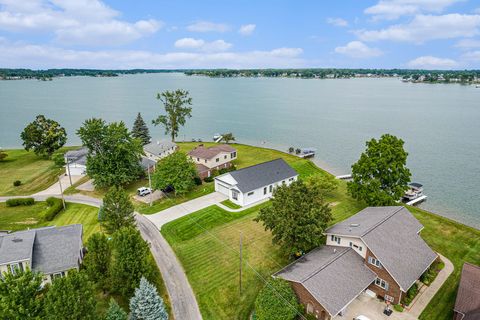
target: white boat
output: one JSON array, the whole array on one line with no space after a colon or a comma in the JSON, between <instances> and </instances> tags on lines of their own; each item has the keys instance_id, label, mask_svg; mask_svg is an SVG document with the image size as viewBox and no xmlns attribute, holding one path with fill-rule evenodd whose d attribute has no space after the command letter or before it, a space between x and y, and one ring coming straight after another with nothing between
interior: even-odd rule
<instances>
[{"instance_id":1,"label":"white boat","mask_svg":"<svg viewBox=\"0 0 480 320\"><path fill-rule=\"evenodd\" d=\"M222 138L222 135L218 133L217 133L213 135L213 141L216 141Z\"/></svg>"},{"instance_id":2,"label":"white boat","mask_svg":"<svg viewBox=\"0 0 480 320\"><path fill-rule=\"evenodd\" d=\"M406 191L403 197L403 200L407 202L414 200L423 196L423 184L413 182L409 184L410 189Z\"/></svg>"}]
</instances>

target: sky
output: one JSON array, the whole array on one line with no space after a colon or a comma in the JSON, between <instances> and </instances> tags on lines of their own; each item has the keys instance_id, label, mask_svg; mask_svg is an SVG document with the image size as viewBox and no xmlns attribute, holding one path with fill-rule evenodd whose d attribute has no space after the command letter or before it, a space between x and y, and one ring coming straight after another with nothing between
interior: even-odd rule
<instances>
[{"instance_id":1,"label":"sky","mask_svg":"<svg viewBox=\"0 0 480 320\"><path fill-rule=\"evenodd\" d=\"M367 68L456 69L480 69L480 0L378 0L374 1L356 0L290 0L227 0L169 0L0 0L0 68L30 68L34 69L63 68L129 69L136 68L163 69L208 68Z\"/></svg>"}]
</instances>

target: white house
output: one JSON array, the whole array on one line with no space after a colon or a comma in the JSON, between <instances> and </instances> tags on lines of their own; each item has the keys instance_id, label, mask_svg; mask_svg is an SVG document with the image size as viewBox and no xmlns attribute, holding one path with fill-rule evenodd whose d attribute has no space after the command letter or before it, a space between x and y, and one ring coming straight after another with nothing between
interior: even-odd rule
<instances>
[{"instance_id":1,"label":"white house","mask_svg":"<svg viewBox=\"0 0 480 320\"><path fill-rule=\"evenodd\" d=\"M143 147L144 152L147 158L152 160L156 162L169 155L176 151L177 147L177 146L174 142L168 141L156 141L148 144Z\"/></svg>"},{"instance_id":2,"label":"white house","mask_svg":"<svg viewBox=\"0 0 480 320\"><path fill-rule=\"evenodd\" d=\"M88 150L85 146L81 148L76 150L72 150L65 153L64 156L66 172L67 175L75 176L82 175L86 175L86 161Z\"/></svg>"},{"instance_id":3,"label":"white house","mask_svg":"<svg viewBox=\"0 0 480 320\"><path fill-rule=\"evenodd\" d=\"M215 191L227 195L232 202L241 206L245 206L271 197L273 193L274 188L279 185L284 184L288 185L299 178L297 172L281 158L224 174L215 178Z\"/></svg>"}]
</instances>

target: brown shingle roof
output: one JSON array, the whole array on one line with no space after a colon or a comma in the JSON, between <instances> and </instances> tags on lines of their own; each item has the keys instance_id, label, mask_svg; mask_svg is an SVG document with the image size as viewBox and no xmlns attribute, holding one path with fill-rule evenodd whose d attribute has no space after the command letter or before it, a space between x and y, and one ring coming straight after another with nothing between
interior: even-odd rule
<instances>
[{"instance_id":1,"label":"brown shingle roof","mask_svg":"<svg viewBox=\"0 0 480 320\"><path fill-rule=\"evenodd\" d=\"M476 320L480 319L480 267L473 265L469 263L464 263L459 287L454 310L461 313L465 314L464 320L468 319L471 320Z\"/></svg>"},{"instance_id":2,"label":"brown shingle roof","mask_svg":"<svg viewBox=\"0 0 480 320\"><path fill-rule=\"evenodd\" d=\"M214 157L223 152L236 152L236 149L228 145L224 144L220 144L209 148L206 148L202 145L195 148L188 153L190 156L205 159L210 159Z\"/></svg>"}]
</instances>

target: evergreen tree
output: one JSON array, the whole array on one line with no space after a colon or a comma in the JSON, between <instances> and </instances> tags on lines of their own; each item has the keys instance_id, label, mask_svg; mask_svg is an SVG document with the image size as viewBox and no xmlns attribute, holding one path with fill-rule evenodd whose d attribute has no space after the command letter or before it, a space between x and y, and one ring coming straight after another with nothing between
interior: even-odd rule
<instances>
[{"instance_id":1,"label":"evergreen tree","mask_svg":"<svg viewBox=\"0 0 480 320\"><path fill-rule=\"evenodd\" d=\"M89 278L92 282L96 283L98 287L104 290L108 287L109 271L111 259L111 249L106 236L102 233L94 233L88 240L86 245L88 252L84 259L83 264L85 268L87 274Z\"/></svg>"},{"instance_id":2,"label":"evergreen tree","mask_svg":"<svg viewBox=\"0 0 480 320\"><path fill-rule=\"evenodd\" d=\"M113 256L111 270L113 290L126 296L130 296L139 284L142 276L149 276L151 273L150 265L148 260L149 254L149 248L147 244L142 238L138 230L131 228L124 227L117 231L113 237Z\"/></svg>"},{"instance_id":3,"label":"evergreen tree","mask_svg":"<svg viewBox=\"0 0 480 320\"><path fill-rule=\"evenodd\" d=\"M53 281L52 285L48 291L45 298L45 311L46 319L50 319L54 320L59 319L68 320L87 319L96 319L96 300L93 286L84 273L71 269L66 277L58 278Z\"/></svg>"},{"instance_id":4,"label":"evergreen tree","mask_svg":"<svg viewBox=\"0 0 480 320\"><path fill-rule=\"evenodd\" d=\"M19 320L24 319L41 319L43 312L43 291L41 287L42 279L41 274L33 272L29 270L23 271L17 270L15 273L7 272L3 274L3 280L0 280L0 319L15 319Z\"/></svg>"},{"instance_id":5,"label":"evergreen tree","mask_svg":"<svg viewBox=\"0 0 480 320\"><path fill-rule=\"evenodd\" d=\"M130 302L130 309L131 313L130 318L132 320L164 320L168 319L168 314L166 310L165 305L162 298L158 294L156 288L143 277L140 281L140 286L135 289L135 293Z\"/></svg>"},{"instance_id":6,"label":"evergreen tree","mask_svg":"<svg viewBox=\"0 0 480 320\"><path fill-rule=\"evenodd\" d=\"M109 189L103 200L102 213L103 217L102 218L103 226L106 232L111 234L123 227L135 226L134 211L134 207L127 193L120 187L116 187L114 186Z\"/></svg>"},{"instance_id":7,"label":"evergreen tree","mask_svg":"<svg viewBox=\"0 0 480 320\"><path fill-rule=\"evenodd\" d=\"M112 298L110 301L105 320L127 320L128 316L126 312L120 307L116 301Z\"/></svg>"},{"instance_id":8,"label":"evergreen tree","mask_svg":"<svg viewBox=\"0 0 480 320\"><path fill-rule=\"evenodd\" d=\"M132 131L132 135L133 137L141 140L143 146L150 142L151 138L148 127L142 117L140 112L139 112L133 126Z\"/></svg>"}]
</instances>

